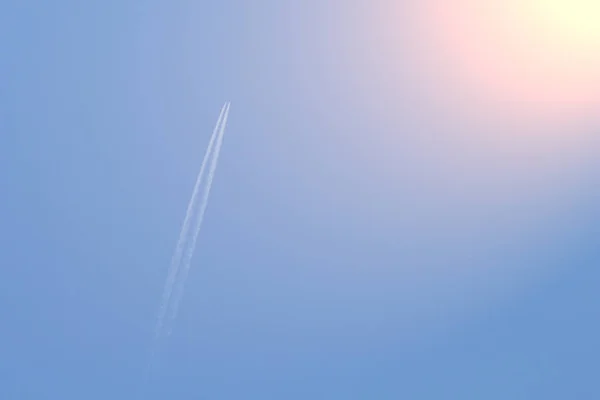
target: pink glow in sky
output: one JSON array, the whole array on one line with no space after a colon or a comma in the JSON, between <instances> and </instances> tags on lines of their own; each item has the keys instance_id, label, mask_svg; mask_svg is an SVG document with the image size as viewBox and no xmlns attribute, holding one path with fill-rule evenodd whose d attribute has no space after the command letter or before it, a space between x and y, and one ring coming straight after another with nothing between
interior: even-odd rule
<instances>
[{"instance_id":1,"label":"pink glow in sky","mask_svg":"<svg viewBox=\"0 0 600 400\"><path fill-rule=\"evenodd\" d=\"M421 9L421 29L424 34L430 60L445 78L444 84L452 86L472 101L482 102L495 108L505 114L527 119L553 120L585 116L600 102L600 2L587 0L572 1L560 0L457 0L453 1L426 1Z\"/></svg>"}]
</instances>

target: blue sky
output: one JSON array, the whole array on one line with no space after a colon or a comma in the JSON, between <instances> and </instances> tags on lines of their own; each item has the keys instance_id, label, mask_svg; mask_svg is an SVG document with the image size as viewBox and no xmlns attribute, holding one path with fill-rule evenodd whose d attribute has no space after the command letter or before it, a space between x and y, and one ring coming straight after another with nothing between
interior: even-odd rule
<instances>
[{"instance_id":1,"label":"blue sky","mask_svg":"<svg viewBox=\"0 0 600 400\"><path fill-rule=\"evenodd\" d=\"M81 2L60 0L49 2L3 2L0 6L0 299L0 399L132 399L142 391L147 399L537 399L594 398L600 395L596 381L600 351L599 237L598 118L581 119L567 126L527 126L500 121L494 111L460 105L445 108L430 98L451 98L456 93L425 80L415 60L421 57L411 25L410 2L399 3L394 23L383 17L388 1L240 1L198 2L175 0ZM161 290L198 168L222 103L233 102L220 163L181 310L157 372L148 387L142 387Z\"/></svg>"}]
</instances>

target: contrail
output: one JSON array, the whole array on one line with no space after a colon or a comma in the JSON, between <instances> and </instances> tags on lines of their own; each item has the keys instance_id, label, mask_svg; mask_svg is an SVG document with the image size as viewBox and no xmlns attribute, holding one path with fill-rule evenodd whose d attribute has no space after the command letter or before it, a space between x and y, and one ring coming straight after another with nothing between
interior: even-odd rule
<instances>
[{"instance_id":1,"label":"contrail","mask_svg":"<svg viewBox=\"0 0 600 400\"><path fill-rule=\"evenodd\" d=\"M214 179L226 126L230 106L227 102L225 111L218 135L215 149L212 158L202 198L200 203L199 208L191 238L189 243L186 247L183 262L181 265L181 276L177 281L171 305L170 321L173 321L177 315L180 302L183 295L186 280L191 266L191 262L208 203L211 187Z\"/></svg>"},{"instance_id":2,"label":"contrail","mask_svg":"<svg viewBox=\"0 0 600 400\"><path fill-rule=\"evenodd\" d=\"M230 106L228 101L222 107L203 159L186 213L175 250L168 271L167 278L163 292L157 318L150 356L145 375L146 384L150 380L159 348L159 343L165 327L165 319L169 310L171 309L170 320L174 319L183 293L184 285L190 266L191 260L208 202L208 198L214 177ZM204 185L205 171L210 161L210 166L206 181ZM198 196L202 190L204 194L198 204ZM144 392L143 386L137 397L141 398ZM190 226L194 220L195 224L190 233Z\"/></svg>"},{"instance_id":3,"label":"contrail","mask_svg":"<svg viewBox=\"0 0 600 400\"><path fill-rule=\"evenodd\" d=\"M189 237L190 224L192 220L197 204L197 197L200 192L205 172L206 167L211 156L214 145L221 130L221 126L224 120L225 113L228 108L228 102L222 108L215 127L212 134L202 162L184 220L175 251L172 257L158 314L154 337L156 341L161 335L163 328L165 317L167 313L174 285L181 265L186 243Z\"/></svg>"}]
</instances>

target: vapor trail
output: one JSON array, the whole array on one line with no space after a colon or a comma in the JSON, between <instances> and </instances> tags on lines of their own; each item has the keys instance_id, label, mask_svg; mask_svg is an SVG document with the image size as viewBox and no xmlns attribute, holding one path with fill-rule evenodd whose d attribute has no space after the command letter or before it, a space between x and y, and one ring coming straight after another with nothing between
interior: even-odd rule
<instances>
[{"instance_id":1,"label":"vapor trail","mask_svg":"<svg viewBox=\"0 0 600 400\"><path fill-rule=\"evenodd\" d=\"M196 219L195 224L189 244L185 247L185 253L181 269L180 277L176 282L176 287L173 296L169 321L173 321L177 315L180 302L183 295L186 280L191 266L191 262L208 203L211 187L214 179L219 157L224 135L230 107L230 103L227 103L225 111L217 138L216 146L212 157L210 167L207 178L206 183Z\"/></svg>"},{"instance_id":2,"label":"vapor trail","mask_svg":"<svg viewBox=\"0 0 600 400\"><path fill-rule=\"evenodd\" d=\"M158 313L149 361L145 374L145 383L149 382L152 375L160 345L160 340L164 333L165 321L168 311L172 309L171 320L176 316L179 303L183 294L184 283L189 271L191 259L207 205L208 197L214 176L219 153L221 147L230 104L228 101L222 107L203 159L186 213L175 250L170 263ZM138 393L137 398L141 399L145 392L147 386L143 385ZM210 162L206 183L203 185L206 169ZM198 196L202 190L203 195L199 204ZM195 224L190 233L190 226L194 220ZM173 292L176 285L175 298L173 300Z\"/></svg>"},{"instance_id":3,"label":"vapor trail","mask_svg":"<svg viewBox=\"0 0 600 400\"><path fill-rule=\"evenodd\" d=\"M197 204L197 197L200 192L207 164L212 154L212 150L219 133L228 104L223 105L203 159L189 203L177 244L169 266L168 273L157 318L154 337L156 341L160 337L163 329L164 320L167 313L176 278L178 274L185 248L186 243L189 237L190 224L192 220Z\"/></svg>"}]
</instances>

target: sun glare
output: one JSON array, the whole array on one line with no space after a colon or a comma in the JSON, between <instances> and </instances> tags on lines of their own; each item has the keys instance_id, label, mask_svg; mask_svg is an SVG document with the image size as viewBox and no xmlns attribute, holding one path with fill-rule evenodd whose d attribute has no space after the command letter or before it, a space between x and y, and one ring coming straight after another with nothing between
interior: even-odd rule
<instances>
[{"instance_id":1,"label":"sun glare","mask_svg":"<svg viewBox=\"0 0 600 400\"><path fill-rule=\"evenodd\" d=\"M600 2L597 0L531 0L530 8L534 16L536 16L550 33L554 33L555 39L560 40L564 40L565 44L579 47L583 46L600 44Z\"/></svg>"},{"instance_id":2,"label":"sun glare","mask_svg":"<svg viewBox=\"0 0 600 400\"><path fill-rule=\"evenodd\" d=\"M509 104L520 113L543 115L566 113L573 114L585 109L590 109L600 104L600 0L469 0L439 1L426 10L430 35L435 39L432 49L440 54L437 62L447 76L468 92L505 106Z\"/></svg>"}]
</instances>

